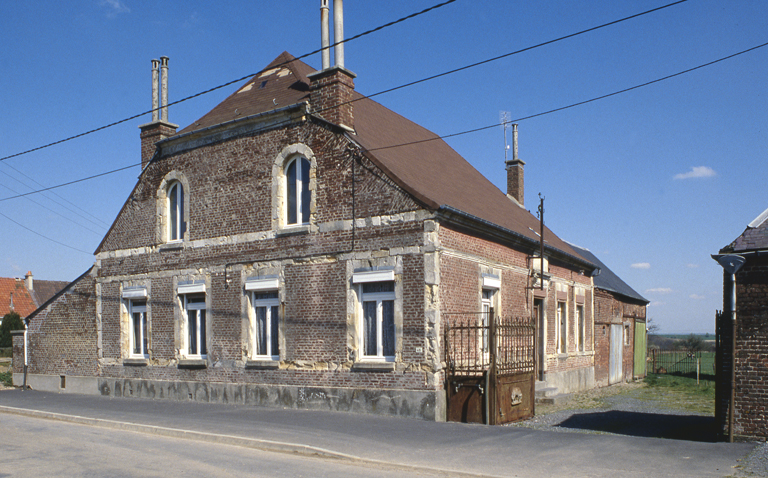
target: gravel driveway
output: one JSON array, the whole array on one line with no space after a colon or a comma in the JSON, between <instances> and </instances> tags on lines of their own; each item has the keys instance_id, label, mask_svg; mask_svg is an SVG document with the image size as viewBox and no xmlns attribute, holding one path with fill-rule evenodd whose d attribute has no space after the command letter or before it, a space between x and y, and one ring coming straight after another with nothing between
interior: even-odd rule
<instances>
[{"instance_id":1,"label":"gravel driveway","mask_svg":"<svg viewBox=\"0 0 768 478\"><path fill-rule=\"evenodd\" d=\"M574 394L554 404L536 404L536 417L529 420L508 425L519 427L568 433L613 434L646 437L699 441L715 441L717 438L713 430L714 416L693 412L665 404L663 401L638 398L646 385L640 381L596 389ZM754 451L744 458L733 476L738 477L763 476L768 478L768 443L763 443L756 447Z\"/></svg>"}]
</instances>

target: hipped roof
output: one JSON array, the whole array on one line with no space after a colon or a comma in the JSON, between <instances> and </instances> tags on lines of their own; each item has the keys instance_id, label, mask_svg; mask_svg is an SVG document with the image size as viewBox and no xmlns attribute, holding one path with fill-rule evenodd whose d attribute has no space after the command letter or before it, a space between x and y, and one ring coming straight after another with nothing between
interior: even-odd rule
<instances>
[{"instance_id":1,"label":"hipped roof","mask_svg":"<svg viewBox=\"0 0 768 478\"><path fill-rule=\"evenodd\" d=\"M437 135L376 102L354 92L354 132L348 136L363 148L367 156L399 185L432 210L445 208L458 210L511 232L533 243L539 243L539 220L510 199ZM262 114L291 105L309 101L309 75L316 70L284 51L263 70L212 110L191 125L181 130L179 134L190 133L254 115ZM545 227L545 246L562 252L588 267L592 264ZM499 161L499 172L504 171L504 163Z\"/></svg>"},{"instance_id":2,"label":"hipped roof","mask_svg":"<svg viewBox=\"0 0 768 478\"><path fill-rule=\"evenodd\" d=\"M749 224L743 233L730 244L721 250L721 253L733 253L757 251L764 250L768 250L768 208Z\"/></svg>"}]
</instances>

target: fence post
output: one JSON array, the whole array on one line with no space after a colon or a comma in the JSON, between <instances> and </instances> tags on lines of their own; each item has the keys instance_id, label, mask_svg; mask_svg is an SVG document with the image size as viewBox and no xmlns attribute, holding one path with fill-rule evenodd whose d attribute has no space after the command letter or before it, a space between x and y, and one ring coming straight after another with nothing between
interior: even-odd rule
<instances>
[{"instance_id":1,"label":"fence post","mask_svg":"<svg viewBox=\"0 0 768 478\"><path fill-rule=\"evenodd\" d=\"M488 320L489 332L489 357L490 361L488 373L489 379L487 389L488 419L487 423L490 425L496 425L497 420L496 387L496 364L498 348L497 339L497 334L496 319L493 308L490 308Z\"/></svg>"}]
</instances>

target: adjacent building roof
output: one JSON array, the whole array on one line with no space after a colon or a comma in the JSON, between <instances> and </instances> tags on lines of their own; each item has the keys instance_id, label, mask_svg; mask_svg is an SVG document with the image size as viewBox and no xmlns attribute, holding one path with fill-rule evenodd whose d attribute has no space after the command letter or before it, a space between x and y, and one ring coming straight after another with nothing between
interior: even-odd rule
<instances>
[{"instance_id":1,"label":"adjacent building roof","mask_svg":"<svg viewBox=\"0 0 768 478\"><path fill-rule=\"evenodd\" d=\"M744 232L731 243L720 251L721 253L744 252L762 250L768 249L768 209L767 209L748 225Z\"/></svg>"},{"instance_id":2,"label":"adjacent building roof","mask_svg":"<svg viewBox=\"0 0 768 478\"><path fill-rule=\"evenodd\" d=\"M23 279L13 278L0 278L0 319L13 310L23 318L35 311L37 307L31 295L25 286Z\"/></svg>"},{"instance_id":3,"label":"adjacent building roof","mask_svg":"<svg viewBox=\"0 0 768 478\"><path fill-rule=\"evenodd\" d=\"M532 243L539 243L539 221L533 215L516 204L434 133L401 116L378 103L354 92L354 133L347 135L362 148L368 157L399 185L430 209L458 210L480 220L502 228ZM179 135L193 132L308 101L310 81L307 76L316 70L284 51L263 70L212 110L191 125L179 131ZM545 227L545 245L569 256L589 267L591 263ZM499 174L505 174L503 161L499 161Z\"/></svg>"},{"instance_id":4,"label":"adjacent building roof","mask_svg":"<svg viewBox=\"0 0 768 478\"><path fill-rule=\"evenodd\" d=\"M34 280L32 292L30 291L36 307L39 307L45 303L66 287L70 283L67 281Z\"/></svg>"},{"instance_id":5,"label":"adjacent building roof","mask_svg":"<svg viewBox=\"0 0 768 478\"><path fill-rule=\"evenodd\" d=\"M642 302L647 305L649 301L643 297L627 284L611 270L590 251L588 249L579 247L572 244L570 245L583 257L598 266L600 270L598 275L593 277L593 282L595 287L604 290L615 293L634 300Z\"/></svg>"}]
</instances>

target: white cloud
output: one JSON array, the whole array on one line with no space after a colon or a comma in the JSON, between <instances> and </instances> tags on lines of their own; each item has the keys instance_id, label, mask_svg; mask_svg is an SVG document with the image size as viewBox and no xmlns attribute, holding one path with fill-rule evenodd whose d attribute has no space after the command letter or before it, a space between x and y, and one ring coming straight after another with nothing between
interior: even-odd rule
<instances>
[{"instance_id":1,"label":"white cloud","mask_svg":"<svg viewBox=\"0 0 768 478\"><path fill-rule=\"evenodd\" d=\"M692 294L689 296L691 299L698 300L702 300L706 298L705 296L696 294Z\"/></svg>"},{"instance_id":2,"label":"white cloud","mask_svg":"<svg viewBox=\"0 0 768 478\"><path fill-rule=\"evenodd\" d=\"M107 7L108 11L106 17L113 18L121 13L129 13L130 9L120 0L101 0L99 5Z\"/></svg>"},{"instance_id":3,"label":"white cloud","mask_svg":"<svg viewBox=\"0 0 768 478\"><path fill-rule=\"evenodd\" d=\"M648 307L654 307L666 305L666 303L665 302L657 301L653 301L648 304Z\"/></svg>"},{"instance_id":4,"label":"white cloud","mask_svg":"<svg viewBox=\"0 0 768 478\"><path fill-rule=\"evenodd\" d=\"M644 292L648 293L667 294L668 294L673 292L674 291L670 288L650 288L652 289L648 289Z\"/></svg>"},{"instance_id":5,"label":"white cloud","mask_svg":"<svg viewBox=\"0 0 768 478\"><path fill-rule=\"evenodd\" d=\"M699 265L698 264L690 263L685 266L688 268L694 269L699 267Z\"/></svg>"},{"instance_id":6,"label":"white cloud","mask_svg":"<svg viewBox=\"0 0 768 478\"><path fill-rule=\"evenodd\" d=\"M699 166L695 167L692 167L690 171L685 173L676 174L673 179L680 180L696 178L704 178L716 176L717 174L713 169L707 166Z\"/></svg>"},{"instance_id":7,"label":"white cloud","mask_svg":"<svg viewBox=\"0 0 768 478\"><path fill-rule=\"evenodd\" d=\"M641 263L637 263L631 264L631 267L637 269L650 269L651 267L651 265L649 263L645 262Z\"/></svg>"}]
</instances>

